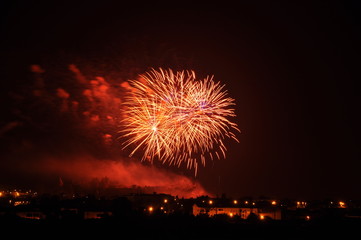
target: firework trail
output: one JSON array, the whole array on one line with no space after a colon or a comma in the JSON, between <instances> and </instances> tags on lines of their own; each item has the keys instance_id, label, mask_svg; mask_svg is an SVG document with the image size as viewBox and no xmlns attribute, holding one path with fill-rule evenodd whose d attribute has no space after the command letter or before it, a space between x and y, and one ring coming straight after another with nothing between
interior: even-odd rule
<instances>
[{"instance_id":1,"label":"firework trail","mask_svg":"<svg viewBox=\"0 0 361 240\"><path fill-rule=\"evenodd\" d=\"M205 165L207 156L211 159L225 157L226 148L224 144L224 138L231 138L238 141L233 131L239 131L237 125L226 118L235 116L233 107L234 99L228 97L223 85L213 80L213 76L197 81L194 71L176 71L159 69L159 71L153 69L144 74L137 80L128 81L132 91L125 97L124 107L125 117L122 123L124 129L120 131L124 138L123 149L133 146L130 156L139 150L143 152L142 161L151 161L157 159L163 163L179 166L184 162L189 169L194 169L196 175L199 164Z\"/></svg>"}]
</instances>

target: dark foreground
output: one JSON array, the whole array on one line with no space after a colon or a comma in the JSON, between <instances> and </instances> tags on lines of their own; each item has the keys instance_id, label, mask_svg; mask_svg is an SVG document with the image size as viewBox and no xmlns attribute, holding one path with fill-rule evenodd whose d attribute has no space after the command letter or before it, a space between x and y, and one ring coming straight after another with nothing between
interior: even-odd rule
<instances>
[{"instance_id":1,"label":"dark foreground","mask_svg":"<svg viewBox=\"0 0 361 240\"><path fill-rule=\"evenodd\" d=\"M16 238L32 238L43 239L62 238L67 239L76 237L83 239L91 238L94 239L200 239L265 239L269 238L296 239L309 239L329 237L338 238L360 237L361 231L361 219L343 219L335 220L299 221L282 220L274 221L240 221L232 222L214 218L204 218L189 216L170 216L166 217L146 217L122 219L110 219L68 220L37 220L13 218L14 219L1 219L1 236L16 236Z\"/></svg>"}]
</instances>

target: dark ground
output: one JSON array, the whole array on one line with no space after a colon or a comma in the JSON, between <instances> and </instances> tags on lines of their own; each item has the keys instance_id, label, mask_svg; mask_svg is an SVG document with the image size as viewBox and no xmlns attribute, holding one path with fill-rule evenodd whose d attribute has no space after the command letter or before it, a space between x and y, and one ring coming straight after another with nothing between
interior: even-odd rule
<instances>
[{"instance_id":1,"label":"dark ground","mask_svg":"<svg viewBox=\"0 0 361 240\"><path fill-rule=\"evenodd\" d=\"M359 236L361 227L361 219L355 219L332 220L314 221L280 221L258 222L226 222L221 219L203 218L196 218L187 216L159 217L126 219L78 220L67 221L63 220L44 220L36 221L32 220L14 219L1 221L2 234L16 235L18 237L55 238L81 237L83 239L90 237L104 239L114 238L121 239L206 239L212 238L223 239L255 239L259 238L264 239L268 238L295 239L309 239L329 237L337 238L354 237Z\"/></svg>"}]
</instances>

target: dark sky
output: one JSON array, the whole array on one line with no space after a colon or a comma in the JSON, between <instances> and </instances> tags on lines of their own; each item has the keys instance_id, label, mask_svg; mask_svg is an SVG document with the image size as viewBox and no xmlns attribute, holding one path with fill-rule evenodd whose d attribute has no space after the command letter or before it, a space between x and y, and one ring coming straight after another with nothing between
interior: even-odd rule
<instances>
[{"instance_id":1,"label":"dark sky","mask_svg":"<svg viewBox=\"0 0 361 240\"><path fill-rule=\"evenodd\" d=\"M360 78L360 43L361 37L360 6L352 1L244 1L236 5L222 1L197 3L180 1L158 2L151 1L128 4L122 1L43 1L9 1L8 5L1 2L1 69L2 96L25 84L30 64L38 64L55 75L71 64L77 64L87 74L123 80L136 72L141 73L151 67L170 67L177 70L193 69L200 75L215 75L215 79L225 83L231 97L236 98L236 121L242 132L239 136L240 143L228 142L228 159L211 162L199 172L197 179L210 191L236 196L261 196L319 198L361 198L359 187L361 182L360 125L360 90L356 85ZM2 127L11 121L11 114L6 111L1 120ZM0 136L3 143L11 132Z\"/></svg>"}]
</instances>

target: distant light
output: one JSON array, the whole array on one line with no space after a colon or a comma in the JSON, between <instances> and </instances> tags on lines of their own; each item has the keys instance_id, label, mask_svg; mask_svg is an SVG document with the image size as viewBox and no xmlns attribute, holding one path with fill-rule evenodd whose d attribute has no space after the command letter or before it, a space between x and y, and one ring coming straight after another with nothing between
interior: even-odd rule
<instances>
[{"instance_id":1,"label":"distant light","mask_svg":"<svg viewBox=\"0 0 361 240\"><path fill-rule=\"evenodd\" d=\"M263 220L265 219L265 216L264 215L260 215L260 219Z\"/></svg>"},{"instance_id":2,"label":"distant light","mask_svg":"<svg viewBox=\"0 0 361 240\"><path fill-rule=\"evenodd\" d=\"M167 203L169 201L166 199L164 199L164 203Z\"/></svg>"},{"instance_id":3,"label":"distant light","mask_svg":"<svg viewBox=\"0 0 361 240\"><path fill-rule=\"evenodd\" d=\"M29 201L16 201L12 204L14 204L14 206L25 205L29 204Z\"/></svg>"},{"instance_id":4,"label":"distant light","mask_svg":"<svg viewBox=\"0 0 361 240\"><path fill-rule=\"evenodd\" d=\"M209 204L213 204L213 200L209 200Z\"/></svg>"},{"instance_id":5,"label":"distant light","mask_svg":"<svg viewBox=\"0 0 361 240\"><path fill-rule=\"evenodd\" d=\"M154 212L152 211L154 210L152 206L150 206L149 208L148 206L148 211L150 212Z\"/></svg>"},{"instance_id":6,"label":"distant light","mask_svg":"<svg viewBox=\"0 0 361 240\"><path fill-rule=\"evenodd\" d=\"M245 204L248 204L248 201L245 201Z\"/></svg>"},{"instance_id":7,"label":"distant light","mask_svg":"<svg viewBox=\"0 0 361 240\"><path fill-rule=\"evenodd\" d=\"M342 208L346 208L346 206L345 202L341 201L339 203L339 207Z\"/></svg>"},{"instance_id":8,"label":"distant light","mask_svg":"<svg viewBox=\"0 0 361 240\"><path fill-rule=\"evenodd\" d=\"M302 202L298 201L296 202L297 204L297 208L306 208L307 204L307 202L305 201L300 201Z\"/></svg>"},{"instance_id":9,"label":"distant light","mask_svg":"<svg viewBox=\"0 0 361 240\"><path fill-rule=\"evenodd\" d=\"M238 204L238 201L236 200L233 201L234 204Z\"/></svg>"},{"instance_id":10,"label":"distant light","mask_svg":"<svg viewBox=\"0 0 361 240\"><path fill-rule=\"evenodd\" d=\"M278 203L276 201L272 201L271 203L272 205L276 205Z\"/></svg>"},{"instance_id":11,"label":"distant light","mask_svg":"<svg viewBox=\"0 0 361 240\"><path fill-rule=\"evenodd\" d=\"M232 217L233 217L233 213L229 213L229 216Z\"/></svg>"},{"instance_id":12,"label":"distant light","mask_svg":"<svg viewBox=\"0 0 361 240\"><path fill-rule=\"evenodd\" d=\"M307 222L309 219L310 221L310 216L308 214L306 217Z\"/></svg>"},{"instance_id":13,"label":"distant light","mask_svg":"<svg viewBox=\"0 0 361 240\"><path fill-rule=\"evenodd\" d=\"M252 204L254 207L255 203L255 202L253 202Z\"/></svg>"}]
</instances>

